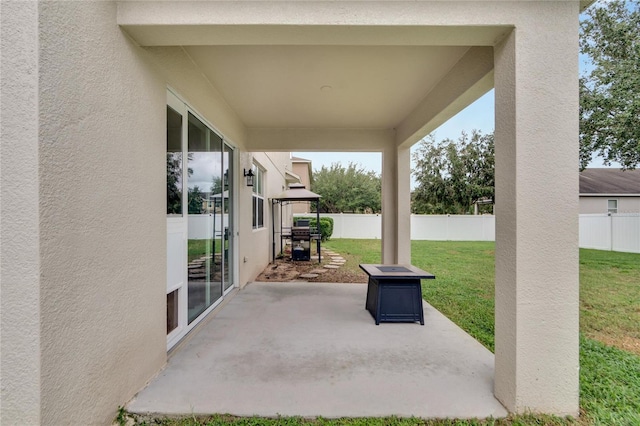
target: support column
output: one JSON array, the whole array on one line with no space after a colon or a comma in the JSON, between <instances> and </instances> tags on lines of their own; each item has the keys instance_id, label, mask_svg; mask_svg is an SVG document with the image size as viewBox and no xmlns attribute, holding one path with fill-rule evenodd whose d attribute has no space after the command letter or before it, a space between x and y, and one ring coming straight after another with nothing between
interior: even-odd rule
<instances>
[{"instance_id":1,"label":"support column","mask_svg":"<svg viewBox=\"0 0 640 426\"><path fill-rule=\"evenodd\" d=\"M411 264L410 197L410 148L398 148L394 146L390 146L383 151L382 160L382 264L389 264L400 263Z\"/></svg>"},{"instance_id":2,"label":"support column","mask_svg":"<svg viewBox=\"0 0 640 426\"><path fill-rule=\"evenodd\" d=\"M496 144L496 247L495 308L495 396L511 411L520 413L526 411L552 413L560 415L577 415L579 406L578 309L579 272L578 255L578 16L577 3L553 4L523 28L519 26L495 48ZM553 8L573 9L551 14Z\"/></svg>"}]
</instances>

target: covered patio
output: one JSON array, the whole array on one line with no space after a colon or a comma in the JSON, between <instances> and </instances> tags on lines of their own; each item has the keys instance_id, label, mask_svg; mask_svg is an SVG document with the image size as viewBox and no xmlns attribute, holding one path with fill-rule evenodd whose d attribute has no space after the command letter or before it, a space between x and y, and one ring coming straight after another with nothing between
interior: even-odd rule
<instances>
[{"instance_id":1,"label":"covered patio","mask_svg":"<svg viewBox=\"0 0 640 426\"><path fill-rule=\"evenodd\" d=\"M252 164L252 152L326 151L378 152L382 153L382 194L381 259L383 264L407 264L411 262L410 218L411 214L411 147L486 92L495 88L495 185L496 191L495 362L485 386L511 413L537 412L576 416L579 412L578 291L578 60L578 14L589 1L547 2L519 1L419 2L122 2L118 4L118 26L160 64L183 75L204 76L211 89L206 95L182 80L174 88L208 114L227 139L235 142L242 155L239 169ZM326 341L311 352L312 324L299 319L321 306L315 299L310 308L292 305L293 312L266 334L264 326L280 317L278 311L257 321L256 314L273 309L267 296L255 299L256 306L245 307L249 323L259 329L253 339L244 343L250 352L229 352L226 366L215 360L187 368L173 365L191 350L207 353L208 347L198 348L196 338L184 352L175 356L162 378L172 376L172 389L201 379L215 389L194 391L191 411L212 410L196 400L238 399L232 404L251 404L251 413L289 413L292 408L316 415L320 407L306 407L294 378L307 376L303 362L295 375L287 360L313 359L327 347ZM422 369L411 356L400 363L397 353L380 360L381 349L366 346L376 341L390 348L388 337L363 341L354 365L388 365L375 371L390 371L401 364L409 370L368 381L374 371L362 372L347 382L336 375L334 381L347 387L363 379L362 392L410 395L420 399L422 409L397 409L399 414L436 415L421 384L431 382L444 371L454 371L465 362L449 362L458 344L434 349L434 339L425 338L424 347L435 358L450 363ZM259 269L249 261L259 253L248 213L240 213L237 237L238 259L248 262L238 268L239 288L252 281ZM477 387L469 385L479 370L471 369L463 381L455 374L438 383L438 396L448 395L446 416L466 415L454 407L468 405L461 397ZM220 346L215 356L243 346L234 340L252 329L230 322L224 335L211 336ZM284 379L257 374L255 360L266 360L270 343L285 348L273 352L274 365L258 371L280 371ZM315 380L309 380L309 390L335 399L331 407L358 393L345 387L343 395L331 386L313 390ZM346 324L332 326L324 319L318 329L335 343ZM340 366L343 348L317 365ZM382 395L377 402L366 396L374 409L390 414L397 408L384 408ZM142 396L155 390L154 384L131 406L142 410ZM340 337L348 349L355 344L351 334ZM202 374L202 370L220 366L219 374ZM288 394L286 408L274 400ZM214 322L231 314L228 306ZM334 309L340 302L331 302L325 309ZM173 396L183 401L190 392ZM415 333L434 332L427 326ZM398 352L416 355L407 348ZM406 342L421 340L413 335Z\"/></svg>"},{"instance_id":2,"label":"covered patio","mask_svg":"<svg viewBox=\"0 0 640 426\"><path fill-rule=\"evenodd\" d=\"M365 308L366 284L292 283L255 283L244 287L170 358L164 370L128 404L127 410L141 414L152 413L165 415L227 413L235 415L352 417L397 415L427 418L478 418L507 416L507 411L493 395L494 355L428 304L424 302L425 324L387 323L377 326Z\"/></svg>"}]
</instances>

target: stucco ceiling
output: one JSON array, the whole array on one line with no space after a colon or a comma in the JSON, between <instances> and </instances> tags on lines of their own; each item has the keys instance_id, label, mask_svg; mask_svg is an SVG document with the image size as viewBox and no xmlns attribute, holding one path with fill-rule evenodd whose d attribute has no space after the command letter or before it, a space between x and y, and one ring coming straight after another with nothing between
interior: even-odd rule
<instances>
[{"instance_id":1,"label":"stucco ceiling","mask_svg":"<svg viewBox=\"0 0 640 426\"><path fill-rule=\"evenodd\" d=\"M469 48L464 46L372 46L268 45L237 46L188 46L184 49L248 127L287 128L393 128L405 119L466 53Z\"/></svg>"}]
</instances>

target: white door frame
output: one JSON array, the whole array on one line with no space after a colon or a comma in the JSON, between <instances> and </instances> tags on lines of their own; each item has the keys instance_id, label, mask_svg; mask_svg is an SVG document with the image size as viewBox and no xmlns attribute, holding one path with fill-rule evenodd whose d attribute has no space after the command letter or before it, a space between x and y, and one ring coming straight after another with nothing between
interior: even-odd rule
<instances>
[{"instance_id":1,"label":"white door frame","mask_svg":"<svg viewBox=\"0 0 640 426\"><path fill-rule=\"evenodd\" d=\"M186 175L182 180L182 216L167 216L167 280L166 291L167 295L178 289L178 326L167 335L167 350L171 349L191 330L222 302L225 296L238 286L237 278L239 275L237 226L238 214L237 202L238 196L238 180L236 176L239 164L236 146L232 143L208 121L170 88L167 89L167 105L182 115L182 147L183 169L186 171L188 131L188 114L191 113L222 138L224 143L233 149L233 175L228 177L233 180L233 193L230 197L233 204L232 210L233 220L229 238L232 238L233 258L233 281L227 290L223 290L222 296L189 324L188 319L188 272L187 267L188 251L187 247L188 231L188 201L185 196L188 192ZM176 241L182 239L180 249L168 246L170 240ZM176 270L170 268L180 268L180 274Z\"/></svg>"}]
</instances>

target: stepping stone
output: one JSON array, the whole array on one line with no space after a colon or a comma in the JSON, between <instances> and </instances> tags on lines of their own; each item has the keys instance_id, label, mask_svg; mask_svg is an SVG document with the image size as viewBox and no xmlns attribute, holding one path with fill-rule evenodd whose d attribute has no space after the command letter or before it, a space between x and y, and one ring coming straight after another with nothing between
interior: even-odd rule
<instances>
[{"instance_id":1,"label":"stepping stone","mask_svg":"<svg viewBox=\"0 0 640 426\"><path fill-rule=\"evenodd\" d=\"M341 266L329 264L327 265L322 266L327 269L339 269L340 267Z\"/></svg>"},{"instance_id":2,"label":"stepping stone","mask_svg":"<svg viewBox=\"0 0 640 426\"><path fill-rule=\"evenodd\" d=\"M309 273L314 274L322 274L328 271L326 269L322 269L318 268L319 269L314 269L310 271L309 272Z\"/></svg>"},{"instance_id":3,"label":"stepping stone","mask_svg":"<svg viewBox=\"0 0 640 426\"><path fill-rule=\"evenodd\" d=\"M299 275L299 278L308 278L306 279L316 278L320 275L319 274L309 273L305 274L303 274Z\"/></svg>"},{"instance_id":4,"label":"stepping stone","mask_svg":"<svg viewBox=\"0 0 640 426\"><path fill-rule=\"evenodd\" d=\"M340 267L344 265L341 263L337 263L331 262L329 265Z\"/></svg>"},{"instance_id":5,"label":"stepping stone","mask_svg":"<svg viewBox=\"0 0 640 426\"><path fill-rule=\"evenodd\" d=\"M293 265L287 264L280 264L272 268L273 271L277 270L282 271L287 271L291 269Z\"/></svg>"},{"instance_id":6,"label":"stepping stone","mask_svg":"<svg viewBox=\"0 0 640 426\"><path fill-rule=\"evenodd\" d=\"M196 274L189 274L189 278L196 279L201 278L205 278L206 276L206 274L204 273L198 273Z\"/></svg>"},{"instance_id":7,"label":"stepping stone","mask_svg":"<svg viewBox=\"0 0 640 426\"><path fill-rule=\"evenodd\" d=\"M198 269L202 268L202 264L198 263L199 264L190 264L188 265L188 269Z\"/></svg>"},{"instance_id":8,"label":"stepping stone","mask_svg":"<svg viewBox=\"0 0 640 426\"><path fill-rule=\"evenodd\" d=\"M332 256L331 259L334 260L346 260L346 259L340 256Z\"/></svg>"},{"instance_id":9,"label":"stepping stone","mask_svg":"<svg viewBox=\"0 0 640 426\"><path fill-rule=\"evenodd\" d=\"M347 262L346 260L342 259L333 259L332 258L331 263L341 263L343 264Z\"/></svg>"}]
</instances>

